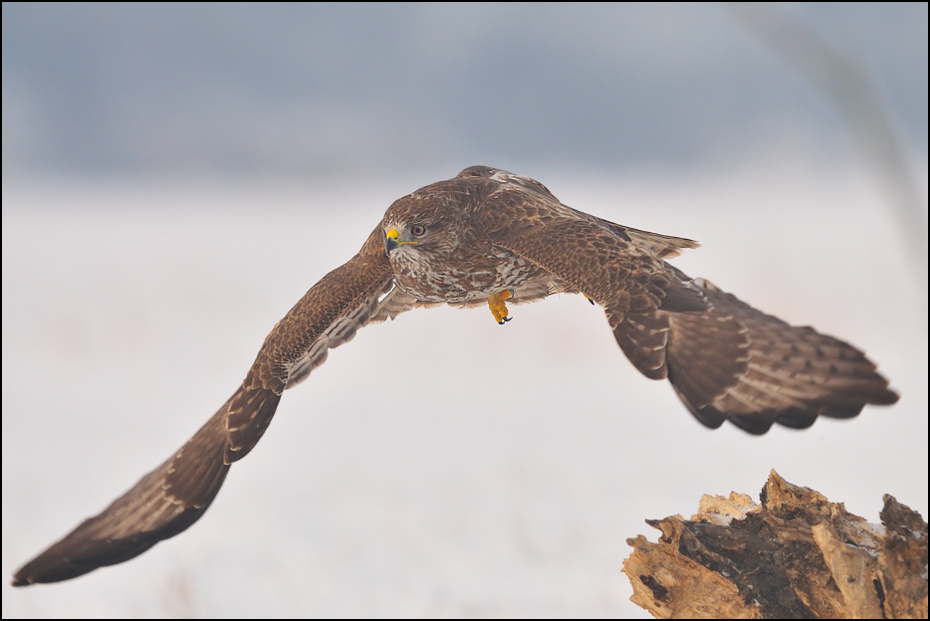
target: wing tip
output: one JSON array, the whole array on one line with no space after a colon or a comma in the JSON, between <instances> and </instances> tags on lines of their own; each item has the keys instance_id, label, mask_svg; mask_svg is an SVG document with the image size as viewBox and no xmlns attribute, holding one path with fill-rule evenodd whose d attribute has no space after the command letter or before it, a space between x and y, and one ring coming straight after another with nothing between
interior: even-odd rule
<instances>
[{"instance_id":1,"label":"wing tip","mask_svg":"<svg viewBox=\"0 0 930 621\"><path fill-rule=\"evenodd\" d=\"M875 405L892 405L898 402L900 398L900 394L894 390L887 388L883 391L873 396L869 403Z\"/></svg>"},{"instance_id":2,"label":"wing tip","mask_svg":"<svg viewBox=\"0 0 930 621\"><path fill-rule=\"evenodd\" d=\"M16 572L18 573L14 574L10 584L13 587L21 587L28 586L34 583L32 580L20 576L20 572Z\"/></svg>"},{"instance_id":3,"label":"wing tip","mask_svg":"<svg viewBox=\"0 0 930 621\"><path fill-rule=\"evenodd\" d=\"M82 567L71 563L57 554L49 554L47 550L19 569L12 577L11 586L16 587L24 587L36 584L59 582L75 578L94 570L97 566Z\"/></svg>"}]
</instances>

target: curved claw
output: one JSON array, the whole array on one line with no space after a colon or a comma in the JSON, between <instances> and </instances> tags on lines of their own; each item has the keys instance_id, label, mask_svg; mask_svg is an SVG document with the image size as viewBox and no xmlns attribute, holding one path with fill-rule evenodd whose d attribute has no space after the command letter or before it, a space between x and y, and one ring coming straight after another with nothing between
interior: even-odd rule
<instances>
[{"instance_id":1,"label":"curved claw","mask_svg":"<svg viewBox=\"0 0 930 621\"><path fill-rule=\"evenodd\" d=\"M488 304L493 316L498 324L502 325L512 319L509 315L505 300L512 298L514 294L513 289L508 289L492 295L488 298Z\"/></svg>"}]
</instances>

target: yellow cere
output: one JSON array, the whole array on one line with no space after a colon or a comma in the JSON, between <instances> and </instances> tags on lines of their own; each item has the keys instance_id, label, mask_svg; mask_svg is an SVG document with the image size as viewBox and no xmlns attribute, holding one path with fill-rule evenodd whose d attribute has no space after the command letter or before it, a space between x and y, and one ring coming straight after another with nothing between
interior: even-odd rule
<instances>
[{"instance_id":1,"label":"yellow cere","mask_svg":"<svg viewBox=\"0 0 930 621\"><path fill-rule=\"evenodd\" d=\"M388 231L386 235L390 238L395 240L399 246L409 244L418 244L418 241L399 241L399 232L393 228Z\"/></svg>"}]
</instances>

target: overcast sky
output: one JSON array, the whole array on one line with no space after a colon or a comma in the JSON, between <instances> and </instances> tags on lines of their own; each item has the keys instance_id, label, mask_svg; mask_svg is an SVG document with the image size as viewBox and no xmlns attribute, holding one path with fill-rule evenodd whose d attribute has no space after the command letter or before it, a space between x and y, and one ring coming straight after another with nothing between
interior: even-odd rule
<instances>
[{"instance_id":1,"label":"overcast sky","mask_svg":"<svg viewBox=\"0 0 930 621\"><path fill-rule=\"evenodd\" d=\"M680 167L742 158L781 145L793 149L817 149L834 158L854 152L848 124L824 90L765 42L729 7L719 4L569 4L393 5L31 4L3 3L3 180L22 175L312 176L385 172L422 168L450 173L477 162L529 171L567 167L609 171L634 167ZM864 69L908 152L927 158L927 3L786 4L778 9L810 29L816 37Z\"/></svg>"}]
</instances>

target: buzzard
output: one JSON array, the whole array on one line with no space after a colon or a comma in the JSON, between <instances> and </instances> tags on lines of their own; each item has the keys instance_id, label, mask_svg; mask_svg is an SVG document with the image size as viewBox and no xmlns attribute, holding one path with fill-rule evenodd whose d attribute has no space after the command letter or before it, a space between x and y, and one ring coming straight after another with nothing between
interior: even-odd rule
<instances>
[{"instance_id":1,"label":"buzzard","mask_svg":"<svg viewBox=\"0 0 930 621\"><path fill-rule=\"evenodd\" d=\"M349 341L366 323L383 321L415 307L448 304L456 306L487 305L500 325L511 319L507 305L529 302L557 293L580 293L605 310L610 329L624 354L641 373L652 379L668 379L689 411L704 425L715 429L728 420L748 433L763 434L775 423L795 428L808 428L819 415L837 418L855 417L866 404L892 405L899 398L863 353L851 345L807 327L795 327L755 309L703 279L692 279L666 262L697 242L622 226L565 206L539 181L485 166L472 166L451 179L429 185L393 202L354 258L321 278L270 332L240 387L184 446L94 518L89 518L14 574L13 586L68 580L101 567L126 561L188 528L202 516L218 492L232 464L250 453L269 425L284 390L298 384L326 359L328 350Z\"/></svg>"}]
</instances>

